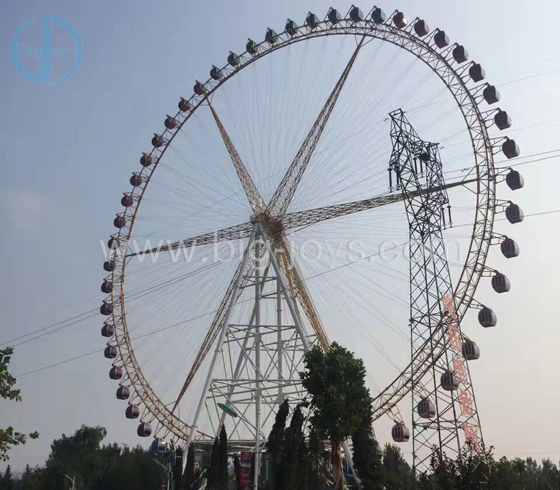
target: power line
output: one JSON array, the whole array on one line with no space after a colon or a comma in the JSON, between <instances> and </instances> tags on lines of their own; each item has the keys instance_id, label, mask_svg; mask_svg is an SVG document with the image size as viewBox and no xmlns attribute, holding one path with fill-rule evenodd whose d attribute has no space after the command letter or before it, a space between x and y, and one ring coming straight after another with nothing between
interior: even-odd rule
<instances>
[{"instance_id":1,"label":"power line","mask_svg":"<svg viewBox=\"0 0 560 490\"><path fill-rule=\"evenodd\" d=\"M49 369L77 360L93 355L93 354L103 352L105 349L99 349L62 361L34 370L18 375L16 375L16 378L22 378ZM215 310L199 316L171 325L159 329L134 338L133 340L138 340L161 332L203 317L212 314L218 310ZM305 281L307 281L324 275L328 273L348 266L381 254L383 252L377 252L377 253L365 256L358 261L345 264L339 266L303 279ZM525 215L525 218L557 213L560 213L560 208L558 209L551 210L528 214ZM383 253L393 250L403 245L402 243L395 246L384 250ZM468 223L467 224L455 225L453 228L468 226L472 226L472 224ZM502 218L495 221L502 221L507 218ZM250 301L249 299L239 303Z\"/></svg>"}]
</instances>

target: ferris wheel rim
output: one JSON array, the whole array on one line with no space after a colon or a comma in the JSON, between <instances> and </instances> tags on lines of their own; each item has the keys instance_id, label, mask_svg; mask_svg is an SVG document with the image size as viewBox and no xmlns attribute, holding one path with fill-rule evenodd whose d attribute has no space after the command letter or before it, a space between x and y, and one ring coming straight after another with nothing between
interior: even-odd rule
<instances>
[{"instance_id":1,"label":"ferris wheel rim","mask_svg":"<svg viewBox=\"0 0 560 490\"><path fill-rule=\"evenodd\" d=\"M455 291L462 290L462 296L457 299L457 310L460 316L469 308L483 271L490 245L488 240L477 238L477 223L485 223L482 232L484 238L492 234L494 219L495 188L493 151L485 119L479 109L476 97L463 79L464 70L460 73L449 60L450 48L444 56L429 44L437 30L433 31L427 36L428 42L412 33L413 22L405 29L400 29L389 24L393 16L389 16L386 23L379 24L371 19L355 23L346 17L336 25L326 20L321 22L313 29L306 25L297 28L294 35L286 30L279 34L276 43L263 42L255 46L256 52L253 56L247 51L238 56L239 64L236 68L228 63L221 71L226 74L219 80L211 79L201 85L204 89L204 94L194 94L188 101L190 108L187 112L180 110L174 118L179 123L174 129L166 129L161 135L164 143L159 147L154 147L149 154L150 158L155 158L150 168L144 167L139 174L147 177L139 193L135 186L130 194L135 203L117 215L125 219L127 225L111 236L124 241L124 254L116 257L115 267L111 275L113 287L110 297L113 307L112 318L116 333L107 345L117 345L120 361L125 368L126 378L134 391L134 395L129 403L138 400L143 407L142 420L156 421L166 434L172 434L183 441L187 439L191 426L182 420L160 400L143 374L132 345L126 318L126 300L125 283L127 256L137 213L153 173L173 140L193 114L225 83L244 68L267 55L290 45L316 38L332 35L350 35L367 37L389 43L407 51L432 69L452 94L464 118L473 147L477 174L477 201L473 231L466 260ZM446 68L471 106L469 115L445 79L430 62ZM393 387L400 393L408 383L405 370L375 399L384 415L390 403L383 401L383 395ZM483 137L485 159L476 152L473 125L478 122L478 131ZM480 175L487 175L482 191ZM200 437L209 438L214 436L199 433ZM397 395L399 400L407 395ZM472 88L488 85L483 83ZM478 219L479 215L483 215L483 220ZM133 212L126 212L133 207ZM471 261L475 266L468 266Z\"/></svg>"}]
</instances>

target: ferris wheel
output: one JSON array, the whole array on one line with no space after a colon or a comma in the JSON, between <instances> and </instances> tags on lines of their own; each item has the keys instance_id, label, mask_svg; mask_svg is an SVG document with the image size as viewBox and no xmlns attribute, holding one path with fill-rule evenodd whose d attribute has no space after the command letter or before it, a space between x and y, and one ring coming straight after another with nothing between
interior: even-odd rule
<instances>
[{"instance_id":1,"label":"ferris wheel","mask_svg":"<svg viewBox=\"0 0 560 490\"><path fill-rule=\"evenodd\" d=\"M107 317L101 332L108 340L104 355L111 360L110 378L118 381L117 398L126 402L125 417L138 421L137 435L156 438L156 444L211 444L222 424L226 424L232 447L255 451L257 459L278 406L287 398L294 406L307 397L299 379L303 356L314 344L327 350L333 339L362 355L370 371L376 424L390 423L388 432L395 442L412 444L415 469L427 469L434 446L450 457L484 447L470 369L482 352L470 337L484 334L472 326L473 311L482 327L495 327L498 316L474 295L482 284L501 294L510 290L509 279L486 263L496 244L505 259L520 255L516 241L494 229L495 214L504 213L510 225L523 221L520 206L496 197L497 185L504 181L511 191L524 187L520 173L495 163L496 154L503 161L519 156L518 144L501 133L512 125L509 114L497 106L501 96L462 44L452 43L444 30L431 30L420 17L410 21L399 10L388 16L377 7L366 15L354 5L345 16L332 7L323 20L310 12L301 26L289 18L282 33L267 28L263 42L248 40L241 55L231 51L224 66L212 66L209 80L195 83L193 96L180 98L177 112L164 118L165 129L153 135L152 148L141 155L139 169L133 173L108 245L101 313ZM403 245L409 260L382 262L378 257ZM331 253L335 244L351 248L349 256L319 254L324 244ZM446 247L452 240L463 253L453 262ZM365 246L358 254L355 241ZM316 253L309 261L311 244Z\"/></svg>"}]
</instances>

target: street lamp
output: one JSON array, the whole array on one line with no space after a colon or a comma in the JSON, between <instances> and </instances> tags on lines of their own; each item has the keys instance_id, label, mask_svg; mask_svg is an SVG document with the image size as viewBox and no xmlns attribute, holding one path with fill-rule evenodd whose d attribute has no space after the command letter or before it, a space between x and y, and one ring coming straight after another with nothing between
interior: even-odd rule
<instances>
[{"instance_id":1,"label":"street lamp","mask_svg":"<svg viewBox=\"0 0 560 490\"><path fill-rule=\"evenodd\" d=\"M260 444L256 448L256 450L259 454L266 443L266 438L263 432L259 429L253 424L243 415L238 413L233 406L227 404L221 403L217 403L217 405L225 414L229 415L234 418L240 418L243 422L249 426L254 429L255 435L259 434L261 439ZM254 490L258 490L258 479L260 471L259 472L260 468L255 467L254 472ZM256 461L261 461L257 456Z\"/></svg>"},{"instance_id":2,"label":"street lamp","mask_svg":"<svg viewBox=\"0 0 560 490\"><path fill-rule=\"evenodd\" d=\"M154 463L155 463L163 468L166 474L167 478L167 490L170 490L170 485L173 478L173 473L170 463L168 466L164 465L158 460L154 458L153 459Z\"/></svg>"},{"instance_id":3,"label":"street lamp","mask_svg":"<svg viewBox=\"0 0 560 490\"><path fill-rule=\"evenodd\" d=\"M65 474L64 475L72 484L71 490L75 490L77 489L76 485L76 481L75 478L71 478L69 475Z\"/></svg>"}]
</instances>

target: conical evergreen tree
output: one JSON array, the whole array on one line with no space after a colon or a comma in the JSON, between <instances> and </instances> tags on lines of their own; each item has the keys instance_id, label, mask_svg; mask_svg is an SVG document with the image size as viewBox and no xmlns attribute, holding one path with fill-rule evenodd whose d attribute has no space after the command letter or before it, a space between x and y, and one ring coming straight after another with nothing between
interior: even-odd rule
<instances>
[{"instance_id":1,"label":"conical evergreen tree","mask_svg":"<svg viewBox=\"0 0 560 490\"><path fill-rule=\"evenodd\" d=\"M182 486L183 466L183 450L181 447L177 447L175 454L175 465L173 469L173 477L175 482L175 486L176 490L183 490Z\"/></svg>"},{"instance_id":2,"label":"conical evergreen tree","mask_svg":"<svg viewBox=\"0 0 560 490\"><path fill-rule=\"evenodd\" d=\"M222 425L219 440L219 448L218 471L218 480L217 484L218 490L228 490L228 446L227 435L226 430L224 425Z\"/></svg>"},{"instance_id":3,"label":"conical evergreen tree","mask_svg":"<svg viewBox=\"0 0 560 490\"><path fill-rule=\"evenodd\" d=\"M284 438L284 443L282 451L282 462L280 466L280 473L278 490L292 490L296 488L307 488L307 467L308 463L307 456L307 449L303 429L304 417L301 409L301 405L298 405L293 414L289 429L285 429Z\"/></svg>"},{"instance_id":4,"label":"conical evergreen tree","mask_svg":"<svg viewBox=\"0 0 560 490\"><path fill-rule=\"evenodd\" d=\"M192 487L195 480L195 448L194 443L191 443L188 448L186 463L182 482L183 486L182 490L191 490Z\"/></svg>"},{"instance_id":5,"label":"conical evergreen tree","mask_svg":"<svg viewBox=\"0 0 560 490\"><path fill-rule=\"evenodd\" d=\"M280 406L276 415L275 422L270 433L266 446L271 458L272 466L272 474L273 490L280 488L280 467L282 460L282 448L284 440L284 433L286 425L286 421L289 414L289 404L287 398Z\"/></svg>"},{"instance_id":6,"label":"conical evergreen tree","mask_svg":"<svg viewBox=\"0 0 560 490\"><path fill-rule=\"evenodd\" d=\"M210 461L210 464L207 471L207 490L218 490L219 476L219 442L218 438L216 438L213 445Z\"/></svg>"},{"instance_id":7,"label":"conical evergreen tree","mask_svg":"<svg viewBox=\"0 0 560 490\"><path fill-rule=\"evenodd\" d=\"M374 437L370 426L366 426L357 430L352 437L354 466L360 479L363 490L379 490L385 488L383 484L381 453L378 443Z\"/></svg>"}]
</instances>

